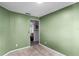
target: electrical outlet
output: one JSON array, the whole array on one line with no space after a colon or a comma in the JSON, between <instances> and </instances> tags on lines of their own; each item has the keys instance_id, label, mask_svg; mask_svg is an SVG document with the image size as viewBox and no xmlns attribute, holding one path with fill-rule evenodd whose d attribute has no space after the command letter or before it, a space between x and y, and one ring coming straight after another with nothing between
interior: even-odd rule
<instances>
[{"instance_id":1,"label":"electrical outlet","mask_svg":"<svg viewBox=\"0 0 79 59\"><path fill-rule=\"evenodd\" d=\"M16 44L16 48L18 45L19 44Z\"/></svg>"}]
</instances>

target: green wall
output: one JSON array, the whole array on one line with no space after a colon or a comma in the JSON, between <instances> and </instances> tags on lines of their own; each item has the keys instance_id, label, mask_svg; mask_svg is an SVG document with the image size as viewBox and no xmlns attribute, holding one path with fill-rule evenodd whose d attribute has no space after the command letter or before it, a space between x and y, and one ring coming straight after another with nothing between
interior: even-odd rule
<instances>
[{"instance_id":1,"label":"green wall","mask_svg":"<svg viewBox=\"0 0 79 59\"><path fill-rule=\"evenodd\" d=\"M0 8L0 55L3 55L7 50L8 52L8 45L6 45L10 42L8 42L9 38L8 40L9 36L9 12L5 10L2 8Z\"/></svg>"},{"instance_id":2,"label":"green wall","mask_svg":"<svg viewBox=\"0 0 79 59\"><path fill-rule=\"evenodd\" d=\"M42 17L40 19L41 23L40 21L41 25L40 24L41 27L41 34L40 32L41 36L41 43L47 46L60 52L66 55L75 55L73 56L78 55L79 57L79 3L75 3L77 4L74 4L70 6L64 8L55 12Z\"/></svg>"},{"instance_id":3,"label":"green wall","mask_svg":"<svg viewBox=\"0 0 79 59\"><path fill-rule=\"evenodd\" d=\"M24 47L29 46L30 42L28 38L29 25L29 21L30 17L25 15L20 14L9 11L1 7L0 8L0 55L3 55L8 52L12 50ZM18 44L17 48L16 45L16 44Z\"/></svg>"}]
</instances>

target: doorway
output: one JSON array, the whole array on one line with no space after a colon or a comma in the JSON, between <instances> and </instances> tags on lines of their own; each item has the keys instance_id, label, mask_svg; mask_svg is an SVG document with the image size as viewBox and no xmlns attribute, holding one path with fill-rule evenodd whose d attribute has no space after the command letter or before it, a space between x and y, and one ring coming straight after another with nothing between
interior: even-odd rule
<instances>
[{"instance_id":1,"label":"doorway","mask_svg":"<svg viewBox=\"0 0 79 59\"><path fill-rule=\"evenodd\" d=\"M36 45L40 43L40 31L39 33L40 29L40 21L38 20L31 20L30 23L30 44L31 46Z\"/></svg>"}]
</instances>

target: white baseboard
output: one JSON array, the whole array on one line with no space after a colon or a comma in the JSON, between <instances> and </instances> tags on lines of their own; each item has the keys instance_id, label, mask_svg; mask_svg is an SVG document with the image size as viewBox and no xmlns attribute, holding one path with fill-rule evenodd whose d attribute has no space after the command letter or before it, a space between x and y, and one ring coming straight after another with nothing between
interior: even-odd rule
<instances>
[{"instance_id":1,"label":"white baseboard","mask_svg":"<svg viewBox=\"0 0 79 59\"><path fill-rule=\"evenodd\" d=\"M41 45L50 50L56 53L60 56L67 56L53 49L47 47L47 46L40 44Z\"/></svg>"},{"instance_id":2,"label":"white baseboard","mask_svg":"<svg viewBox=\"0 0 79 59\"><path fill-rule=\"evenodd\" d=\"M49 48L48 47L41 44L39 44L50 50L57 54L59 55L57 56L67 56L53 49ZM8 52L3 55L4 56L6 56L10 53L20 50L27 48L30 48L32 46L29 46L25 47L13 50Z\"/></svg>"},{"instance_id":3,"label":"white baseboard","mask_svg":"<svg viewBox=\"0 0 79 59\"><path fill-rule=\"evenodd\" d=\"M30 48L30 46L26 46L28 47L25 47L13 50L8 52L3 55L3 56L7 56L8 54L16 51L19 50L27 48Z\"/></svg>"}]
</instances>

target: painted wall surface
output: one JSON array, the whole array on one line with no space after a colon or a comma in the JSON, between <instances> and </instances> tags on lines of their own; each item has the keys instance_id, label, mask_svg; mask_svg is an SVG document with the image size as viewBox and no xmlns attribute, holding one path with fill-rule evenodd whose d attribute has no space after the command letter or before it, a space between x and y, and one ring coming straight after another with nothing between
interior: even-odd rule
<instances>
[{"instance_id":1,"label":"painted wall surface","mask_svg":"<svg viewBox=\"0 0 79 59\"><path fill-rule=\"evenodd\" d=\"M0 8L0 55L2 55L9 50L8 49L9 46L6 44L10 43L8 42L9 38L9 12L8 11L3 9L4 8Z\"/></svg>"},{"instance_id":2,"label":"painted wall surface","mask_svg":"<svg viewBox=\"0 0 79 59\"><path fill-rule=\"evenodd\" d=\"M20 14L11 12L1 7L0 8L0 55L3 55L8 52L12 50L24 47L29 46L30 42L28 38L29 34L28 36L29 26L29 19L31 18L25 15Z\"/></svg>"},{"instance_id":3,"label":"painted wall surface","mask_svg":"<svg viewBox=\"0 0 79 59\"><path fill-rule=\"evenodd\" d=\"M47 46L60 52L66 55L75 55L73 56L78 55L79 57L79 3L75 3L77 4L74 4L70 6L57 11L48 15L41 17L40 19L41 23L40 21L41 25L40 24L41 27L41 43Z\"/></svg>"}]
</instances>

